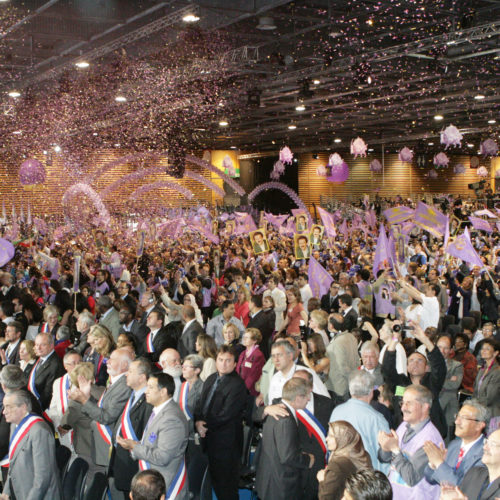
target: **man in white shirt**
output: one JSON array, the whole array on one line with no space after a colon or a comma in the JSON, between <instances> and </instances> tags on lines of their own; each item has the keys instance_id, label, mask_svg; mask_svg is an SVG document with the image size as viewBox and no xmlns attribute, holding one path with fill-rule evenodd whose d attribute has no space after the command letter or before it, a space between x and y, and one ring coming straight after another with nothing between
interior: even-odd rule
<instances>
[{"instance_id":1,"label":"man in white shirt","mask_svg":"<svg viewBox=\"0 0 500 500\"><path fill-rule=\"evenodd\" d=\"M398 282L405 292L410 296L422 304L423 310L420 319L420 327L425 331L427 327L432 327L437 328L439 323L440 313L439 302L437 297L440 292L440 287L435 284L428 284L425 290L425 294L420 292L420 291L408 283L403 279L399 279Z\"/></svg>"},{"instance_id":2,"label":"man in white shirt","mask_svg":"<svg viewBox=\"0 0 500 500\"><path fill-rule=\"evenodd\" d=\"M276 331L279 331L284 320L284 313L287 307L286 298L285 292L278 287L279 282L277 278L271 277L268 282L268 290L264 291L263 297L269 295L273 298L275 306L274 309L276 317L275 326Z\"/></svg>"},{"instance_id":3,"label":"man in white shirt","mask_svg":"<svg viewBox=\"0 0 500 500\"><path fill-rule=\"evenodd\" d=\"M308 312L308 305L309 299L313 297L313 294L309 284L308 283L308 276L304 273L300 273L298 279L298 283L300 291L302 301L304 309Z\"/></svg>"}]
</instances>

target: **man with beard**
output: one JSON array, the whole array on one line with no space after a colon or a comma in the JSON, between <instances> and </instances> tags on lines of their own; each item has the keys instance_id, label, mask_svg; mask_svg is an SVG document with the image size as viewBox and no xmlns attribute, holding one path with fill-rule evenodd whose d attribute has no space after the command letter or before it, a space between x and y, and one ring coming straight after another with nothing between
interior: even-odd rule
<instances>
[{"instance_id":1,"label":"man with beard","mask_svg":"<svg viewBox=\"0 0 500 500\"><path fill-rule=\"evenodd\" d=\"M179 397L180 389L182 383L181 379L182 373L182 365L180 355L177 350L171 348L167 348L160 354L159 362L162 368L163 372L168 374L174 379L175 385L175 390L173 396L173 400L177 402L179 401Z\"/></svg>"}]
</instances>

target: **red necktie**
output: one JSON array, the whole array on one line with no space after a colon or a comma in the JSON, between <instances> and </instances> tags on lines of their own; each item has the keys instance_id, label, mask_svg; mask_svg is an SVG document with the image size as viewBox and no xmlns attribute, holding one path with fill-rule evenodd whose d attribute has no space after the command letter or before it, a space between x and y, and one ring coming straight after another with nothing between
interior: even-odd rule
<instances>
[{"instance_id":1,"label":"red necktie","mask_svg":"<svg viewBox=\"0 0 500 500\"><path fill-rule=\"evenodd\" d=\"M458 469L463 459L463 457L465 453L465 451L463 447L461 447L459 453L456 466L455 469Z\"/></svg>"}]
</instances>

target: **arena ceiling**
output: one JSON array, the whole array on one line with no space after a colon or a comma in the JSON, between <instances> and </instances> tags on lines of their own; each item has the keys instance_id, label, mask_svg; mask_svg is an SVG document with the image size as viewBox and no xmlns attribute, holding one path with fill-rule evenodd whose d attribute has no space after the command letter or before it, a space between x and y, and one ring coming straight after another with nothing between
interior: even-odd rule
<instances>
[{"instance_id":1,"label":"arena ceiling","mask_svg":"<svg viewBox=\"0 0 500 500\"><path fill-rule=\"evenodd\" d=\"M454 124L464 135L462 151L476 151L481 139L498 135L500 93L500 0L388 0L201 0L197 1L97 0L7 0L0 1L0 86L3 92L2 109L10 127L15 127L16 103L7 93L17 90L22 96L57 89L87 71L110 71L117 58L139 60L153 68L175 61L180 38L189 33L190 47L180 52L175 64L178 88L196 81L198 93L218 93L210 113L200 116L200 122L188 124L196 139L189 144L205 148L237 148L248 151L270 151L285 143L302 152L347 147L352 137L362 136L370 146L385 145L396 148L406 144L432 150L439 146L439 132L445 125ZM91 131L109 136L111 142L122 112L72 126L70 134ZM135 90L133 79L129 89L123 81L119 91L127 94L127 107L136 98L145 99L144 89ZM150 114L167 115L172 109L165 102L148 108ZM211 44L210 55L196 53L204 50L196 40ZM213 81L223 69L226 86ZM188 24L182 19L189 14L200 19ZM182 114L183 103L176 101L177 115ZM76 63L89 63L89 68L77 68Z\"/></svg>"}]
</instances>

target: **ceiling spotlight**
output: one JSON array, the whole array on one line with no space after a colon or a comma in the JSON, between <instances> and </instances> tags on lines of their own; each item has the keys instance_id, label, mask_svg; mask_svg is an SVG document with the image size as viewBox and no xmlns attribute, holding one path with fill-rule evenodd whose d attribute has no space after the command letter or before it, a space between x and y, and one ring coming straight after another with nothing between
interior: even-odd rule
<instances>
[{"instance_id":1,"label":"ceiling spotlight","mask_svg":"<svg viewBox=\"0 0 500 500\"><path fill-rule=\"evenodd\" d=\"M468 142L467 147L472 148L474 147L474 144L470 143L469 144Z\"/></svg>"},{"instance_id":2,"label":"ceiling spotlight","mask_svg":"<svg viewBox=\"0 0 500 500\"><path fill-rule=\"evenodd\" d=\"M375 22L371 19L368 19L366 22L366 24L370 25L371 27L374 23Z\"/></svg>"},{"instance_id":3,"label":"ceiling spotlight","mask_svg":"<svg viewBox=\"0 0 500 500\"><path fill-rule=\"evenodd\" d=\"M219 123L219 126L224 127L228 126L229 123L225 120L221 120Z\"/></svg>"},{"instance_id":4,"label":"ceiling spotlight","mask_svg":"<svg viewBox=\"0 0 500 500\"><path fill-rule=\"evenodd\" d=\"M306 109L304 105L302 104L298 105L295 108L296 111L301 112L305 110Z\"/></svg>"},{"instance_id":5,"label":"ceiling spotlight","mask_svg":"<svg viewBox=\"0 0 500 500\"><path fill-rule=\"evenodd\" d=\"M115 97L115 101L118 102L126 102L127 100L127 98L125 96L119 95Z\"/></svg>"},{"instance_id":6,"label":"ceiling spotlight","mask_svg":"<svg viewBox=\"0 0 500 500\"><path fill-rule=\"evenodd\" d=\"M372 77L369 75L367 78L367 83L370 84L372 83Z\"/></svg>"},{"instance_id":7,"label":"ceiling spotlight","mask_svg":"<svg viewBox=\"0 0 500 500\"><path fill-rule=\"evenodd\" d=\"M298 127L296 125L292 124L291 123L288 127L289 130L294 130Z\"/></svg>"},{"instance_id":8,"label":"ceiling spotlight","mask_svg":"<svg viewBox=\"0 0 500 500\"><path fill-rule=\"evenodd\" d=\"M238 147L236 146L230 146L230 149L238 149Z\"/></svg>"},{"instance_id":9,"label":"ceiling spotlight","mask_svg":"<svg viewBox=\"0 0 500 500\"><path fill-rule=\"evenodd\" d=\"M19 95L21 95L19 91L13 90L8 93L9 97L16 98L21 96Z\"/></svg>"},{"instance_id":10,"label":"ceiling spotlight","mask_svg":"<svg viewBox=\"0 0 500 500\"><path fill-rule=\"evenodd\" d=\"M368 148L368 152L372 152L375 150L372 148Z\"/></svg>"},{"instance_id":11,"label":"ceiling spotlight","mask_svg":"<svg viewBox=\"0 0 500 500\"><path fill-rule=\"evenodd\" d=\"M318 85L320 84L320 80L318 79L314 79L313 82L314 85Z\"/></svg>"},{"instance_id":12,"label":"ceiling spotlight","mask_svg":"<svg viewBox=\"0 0 500 500\"><path fill-rule=\"evenodd\" d=\"M57 144L54 148L54 151L57 153L61 152L61 147L58 145Z\"/></svg>"},{"instance_id":13,"label":"ceiling spotlight","mask_svg":"<svg viewBox=\"0 0 500 500\"><path fill-rule=\"evenodd\" d=\"M46 151L45 149L43 152L44 155L47 155L48 153L47 149Z\"/></svg>"},{"instance_id":14,"label":"ceiling spotlight","mask_svg":"<svg viewBox=\"0 0 500 500\"><path fill-rule=\"evenodd\" d=\"M438 114L434 116L434 120L439 121L443 120L444 116L443 118L443 115L440 115Z\"/></svg>"},{"instance_id":15,"label":"ceiling spotlight","mask_svg":"<svg viewBox=\"0 0 500 500\"><path fill-rule=\"evenodd\" d=\"M259 20L259 24L257 25L257 29L262 30L274 30L277 28L272 17L260 17Z\"/></svg>"},{"instance_id":16,"label":"ceiling spotlight","mask_svg":"<svg viewBox=\"0 0 500 500\"><path fill-rule=\"evenodd\" d=\"M89 67L90 64L86 61L80 61L76 63L75 62L75 66L79 68L85 68Z\"/></svg>"},{"instance_id":17,"label":"ceiling spotlight","mask_svg":"<svg viewBox=\"0 0 500 500\"><path fill-rule=\"evenodd\" d=\"M429 146L433 146L435 144L433 142L429 142L428 144Z\"/></svg>"},{"instance_id":18,"label":"ceiling spotlight","mask_svg":"<svg viewBox=\"0 0 500 500\"><path fill-rule=\"evenodd\" d=\"M190 23L198 22L200 19L200 17L193 13L189 13L182 17L183 22Z\"/></svg>"},{"instance_id":19,"label":"ceiling spotlight","mask_svg":"<svg viewBox=\"0 0 500 500\"><path fill-rule=\"evenodd\" d=\"M488 123L491 124L495 124L496 122L496 120L495 119L492 119L488 120Z\"/></svg>"},{"instance_id":20,"label":"ceiling spotlight","mask_svg":"<svg viewBox=\"0 0 500 500\"><path fill-rule=\"evenodd\" d=\"M15 135L21 135L22 133L22 131L21 130L18 130L11 132Z\"/></svg>"},{"instance_id":21,"label":"ceiling spotlight","mask_svg":"<svg viewBox=\"0 0 500 500\"><path fill-rule=\"evenodd\" d=\"M341 141L341 139L339 138L335 138L334 141L336 143L340 143Z\"/></svg>"},{"instance_id":22,"label":"ceiling spotlight","mask_svg":"<svg viewBox=\"0 0 500 500\"><path fill-rule=\"evenodd\" d=\"M481 94L478 94L474 96L474 99L478 100L482 100L485 99L485 95Z\"/></svg>"}]
</instances>

